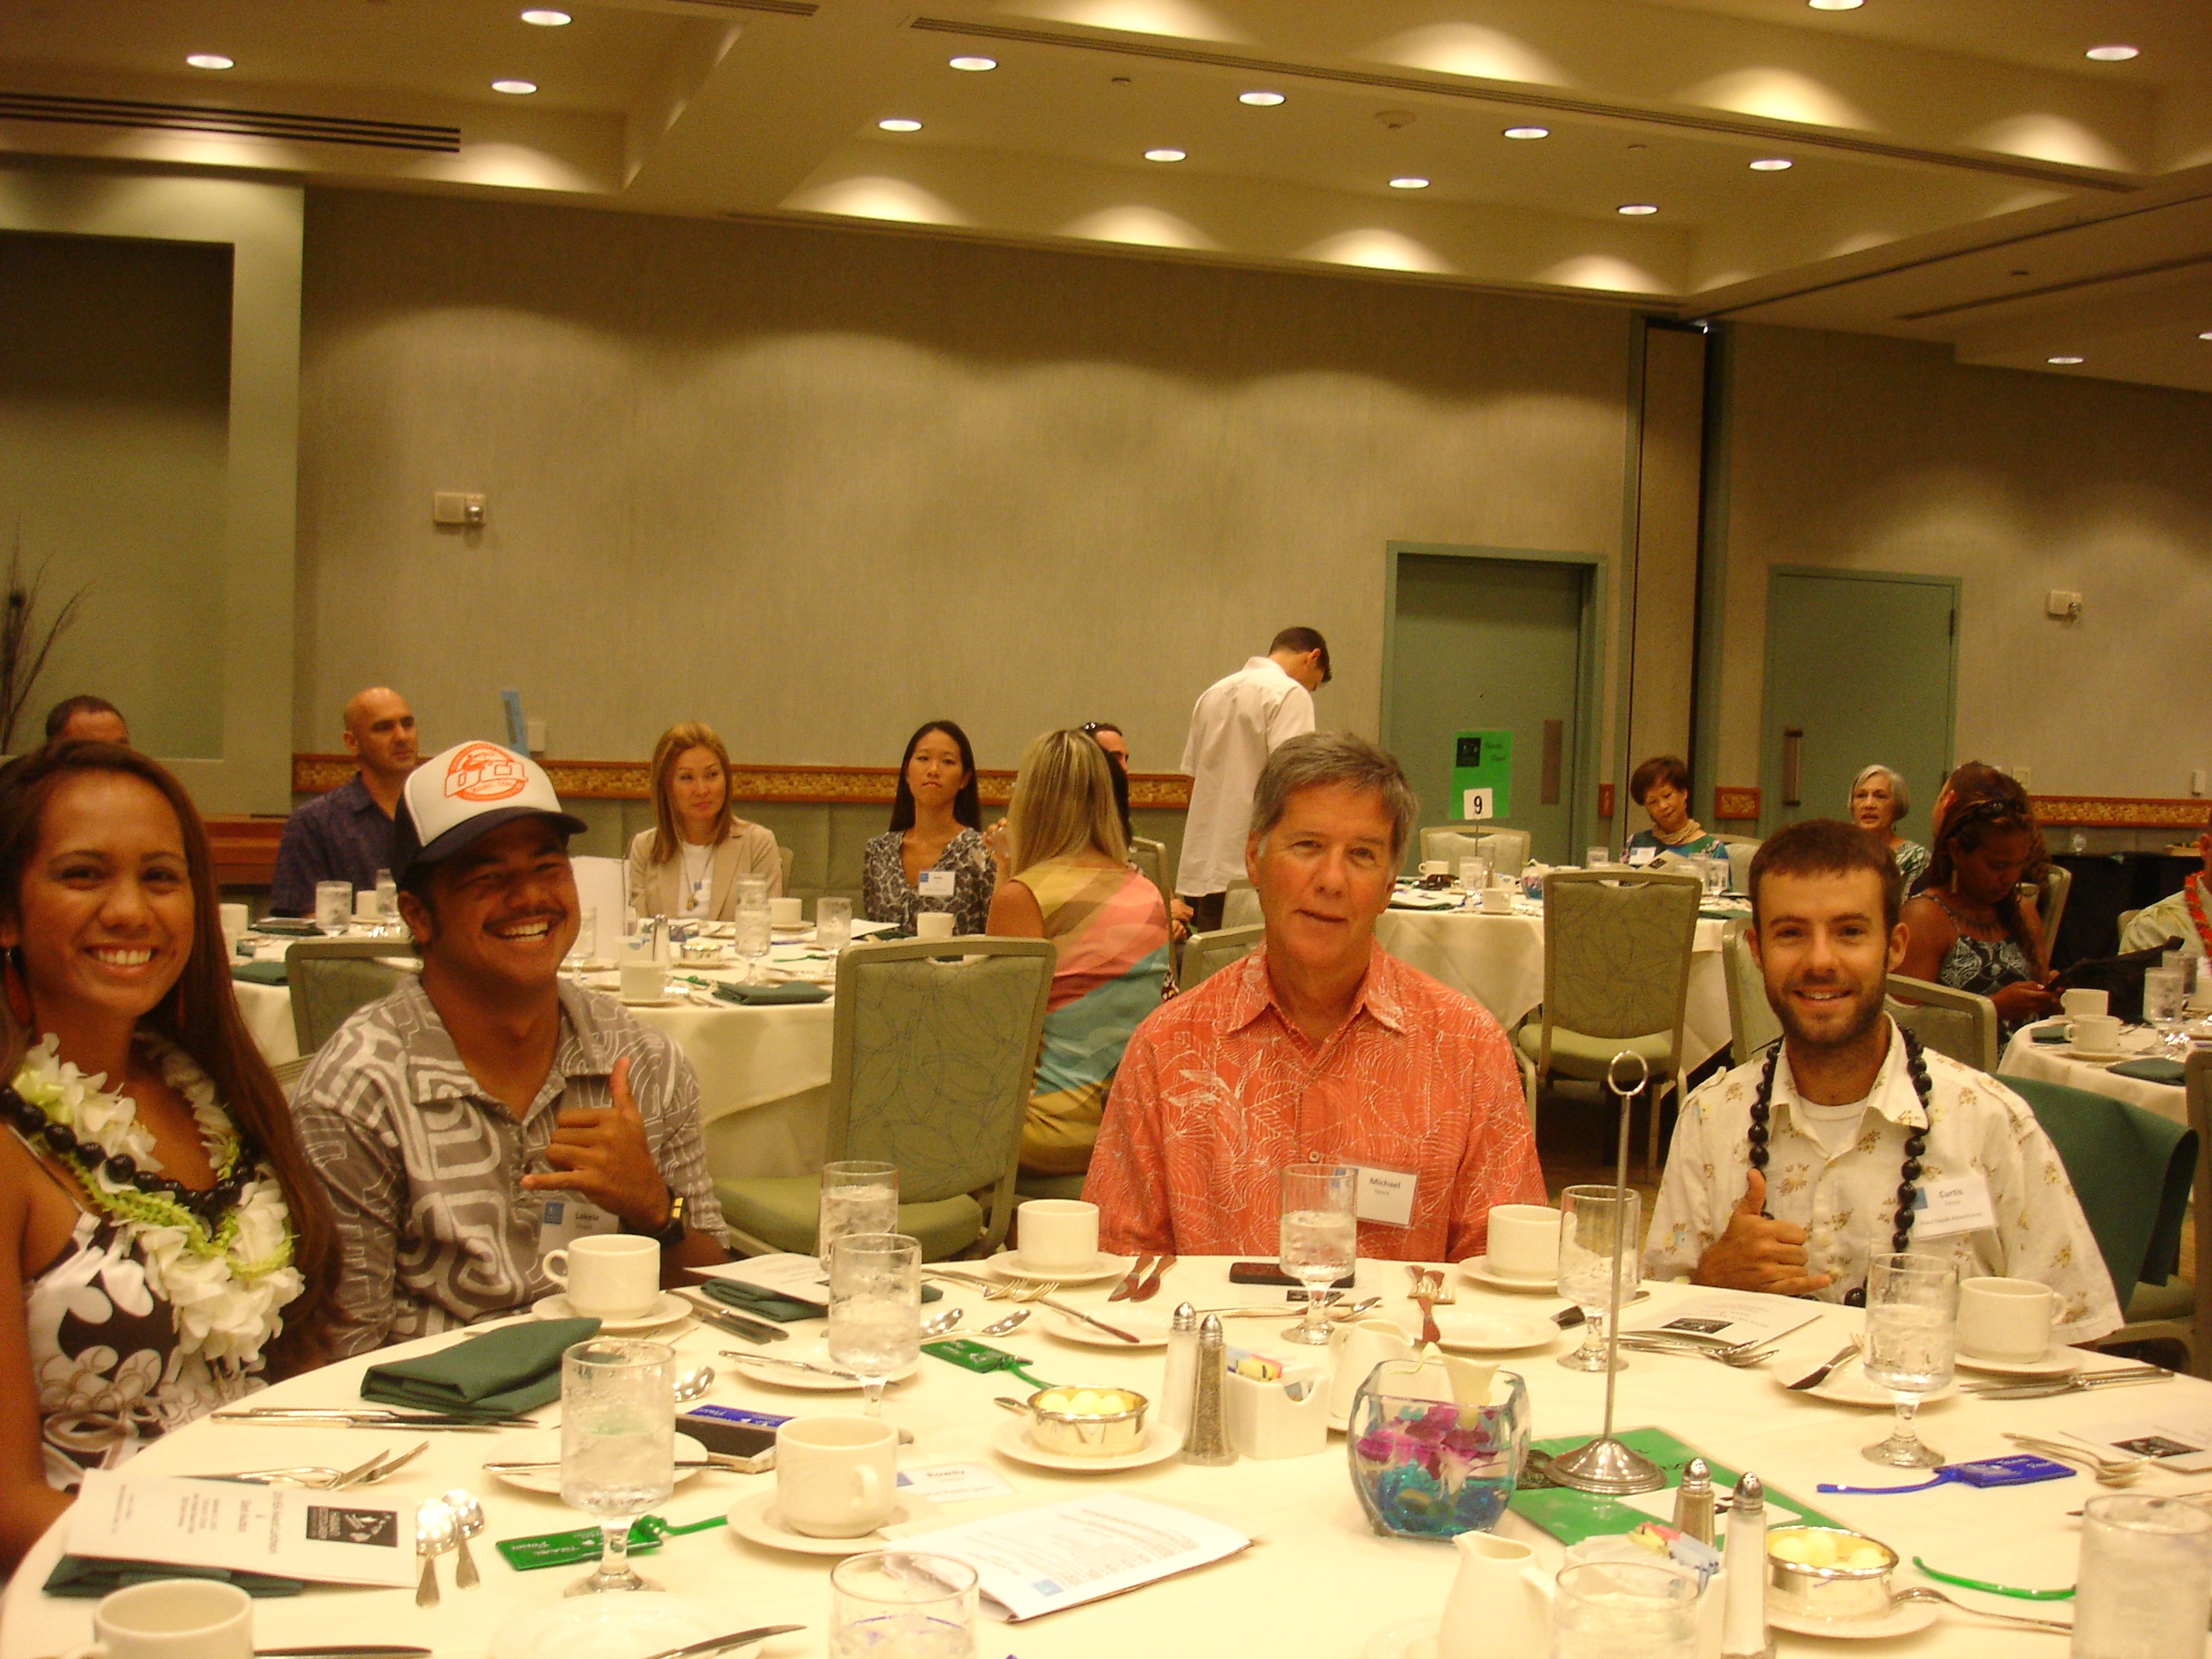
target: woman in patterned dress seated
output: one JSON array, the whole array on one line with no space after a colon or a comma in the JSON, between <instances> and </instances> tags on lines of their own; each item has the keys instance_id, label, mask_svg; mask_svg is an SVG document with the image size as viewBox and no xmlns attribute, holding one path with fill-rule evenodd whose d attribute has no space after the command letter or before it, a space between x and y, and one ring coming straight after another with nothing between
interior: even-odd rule
<instances>
[{"instance_id":1,"label":"woman in patterned dress seated","mask_svg":"<svg viewBox=\"0 0 2212 1659\"><path fill-rule=\"evenodd\" d=\"M314 1364L321 1302L335 1270L326 1195L301 1152L281 1090L241 1024L231 988L206 832L187 794L157 762L116 744L71 740L33 752L0 772L0 1304L21 1306L23 1321L0 1320L0 1571L10 1569L67 1504L84 1470L118 1465L142 1443L262 1386L269 1372Z\"/></svg>"},{"instance_id":2,"label":"woman in patterned dress seated","mask_svg":"<svg viewBox=\"0 0 2212 1659\"><path fill-rule=\"evenodd\" d=\"M2014 788L1977 797L1959 795L1948 805L1921 891L1905 903L1901 917L1911 935L1899 973L1990 997L1996 1007L2002 1040L2025 1024L2057 1012L2059 1000L2049 988L2048 948L2035 907L2021 902L2018 887L2047 860L2027 799Z\"/></svg>"}]
</instances>

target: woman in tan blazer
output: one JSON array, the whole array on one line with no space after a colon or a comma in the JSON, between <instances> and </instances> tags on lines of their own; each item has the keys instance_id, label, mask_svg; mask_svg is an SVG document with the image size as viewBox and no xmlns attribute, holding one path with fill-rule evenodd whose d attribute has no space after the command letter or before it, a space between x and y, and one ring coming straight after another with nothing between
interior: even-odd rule
<instances>
[{"instance_id":1,"label":"woman in tan blazer","mask_svg":"<svg viewBox=\"0 0 2212 1659\"><path fill-rule=\"evenodd\" d=\"M629 906L636 915L729 921L736 915L736 880L747 875L764 878L770 898L781 894L781 875L778 848L769 830L734 816L728 756L717 733L702 722L683 722L669 729L656 745L651 769L656 826L635 836L627 858Z\"/></svg>"}]
</instances>

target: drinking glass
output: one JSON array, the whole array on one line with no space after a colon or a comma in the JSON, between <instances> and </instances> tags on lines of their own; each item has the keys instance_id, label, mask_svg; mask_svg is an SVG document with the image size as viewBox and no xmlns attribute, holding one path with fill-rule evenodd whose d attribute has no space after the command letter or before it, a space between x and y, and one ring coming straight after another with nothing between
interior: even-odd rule
<instances>
[{"instance_id":1,"label":"drinking glass","mask_svg":"<svg viewBox=\"0 0 2212 1659\"><path fill-rule=\"evenodd\" d=\"M769 956L772 936L771 913L765 898L764 883L753 883L763 890L758 903L744 902L742 896L734 914L733 945L736 953L746 961L744 982L751 983L758 977L760 963Z\"/></svg>"},{"instance_id":2,"label":"drinking glass","mask_svg":"<svg viewBox=\"0 0 2212 1659\"><path fill-rule=\"evenodd\" d=\"M829 1263L830 1299L826 1348L833 1362L860 1376L866 1416L881 1417L883 1391L890 1376L916 1363L920 1343L921 1245L902 1234L880 1233L846 1234L832 1244Z\"/></svg>"},{"instance_id":3,"label":"drinking glass","mask_svg":"<svg viewBox=\"0 0 2212 1659\"><path fill-rule=\"evenodd\" d=\"M854 1160L824 1164L822 1169L817 1231L817 1258L827 1269L834 1241L851 1234L896 1234L899 1218L896 1166L884 1162Z\"/></svg>"},{"instance_id":4,"label":"drinking glass","mask_svg":"<svg viewBox=\"0 0 2212 1659\"><path fill-rule=\"evenodd\" d=\"M884 1551L854 1555L837 1563L830 1575L833 1594L831 1659L972 1659L977 1595L976 1574L966 1564L951 1558L904 1551Z\"/></svg>"},{"instance_id":5,"label":"drinking glass","mask_svg":"<svg viewBox=\"0 0 2212 1659\"><path fill-rule=\"evenodd\" d=\"M1492 866L1487 860L1479 857L1469 857L1460 860L1458 866L1459 884L1463 893L1476 895L1486 890L1489 884Z\"/></svg>"},{"instance_id":6,"label":"drinking glass","mask_svg":"<svg viewBox=\"0 0 2212 1659\"><path fill-rule=\"evenodd\" d=\"M2146 1022L2154 1027L2160 1034L2159 1048L2170 1053L2186 1053L2188 1043L2179 1031L2187 993L2183 972L2177 967L2163 966L2148 970L2144 975L2143 1009Z\"/></svg>"},{"instance_id":7,"label":"drinking glass","mask_svg":"<svg viewBox=\"0 0 2212 1659\"><path fill-rule=\"evenodd\" d=\"M578 927L574 940L564 960L564 965L578 969L597 954L597 928L596 908L589 907L580 907L578 913Z\"/></svg>"},{"instance_id":8,"label":"drinking glass","mask_svg":"<svg viewBox=\"0 0 2212 1659\"><path fill-rule=\"evenodd\" d=\"M1602 846L1595 846L1586 848L1584 868L1597 868L1607 866L1610 862L1609 848Z\"/></svg>"},{"instance_id":9,"label":"drinking glass","mask_svg":"<svg viewBox=\"0 0 2212 1659\"><path fill-rule=\"evenodd\" d=\"M568 1587L567 1595L659 1589L635 1571L627 1559L630 1528L636 1520L668 1499L673 1487L674 1352L660 1343L600 1337L570 1346L562 1355L561 1494L564 1502L596 1517L604 1534L600 1563L592 1576Z\"/></svg>"},{"instance_id":10,"label":"drinking glass","mask_svg":"<svg viewBox=\"0 0 2212 1659\"><path fill-rule=\"evenodd\" d=\"M319 932L327 935L344 934L351 926L353 916L353 887L349 881L325 881L315 884L314 920Z\"/></svg>"},{"instance_id":11,"label":"drinking glass","mask_svg":"<svg viewBox=\"0 0 2212 1659\"><path fill-rule=\"evenodd\" d=\"M1707 859L1702 861L1704 883L1707 894L1712 896L1719 896L1726 891L1729 879L1729 864L1726 859Z\"/></svg>"},{"instance_id":12,"label":"drinking glass","mask_svg":"<svg viewBox=\"0 0 2212 1659\"><path fill-rule=\"evenodd\" d=\"M2084 1505L2071 1652L2074 1659L2201 1659L2204 1649L2208 1601L2212 1601L2212 1513L2179 1498L2114 1495L2092 1498Z\"/></svg>"},{"instance_id":13,"label":"drinking glass","mask_svg":"<svg viewBox=\"0 0 2212 1659\"><path fill-rule=\"evenodd\" d=\"M1324 1312L1325 1300L1334 1282L1355 1272L1357 1260L1356 1171L1351 1165L1289 1165L1282 1170L1278 1261L1282 1272L1301 1281L1307 1293L1303 1319L1283 1333L1285 1340L1316 1346L1327 1345L1333 1327Z\"/></svg>"},{"instance_id":14,"label":"drinking glass","mask_svg":"<svg viewBox=\"0 0 2212 1659\"><path fill-rule=\"evenodd\" d=\"M1890 1392L1896 1407L1896 1426L1888 1439L1863 1449L1866 1459L1889 1468L1923 1468L1939 1467L1944 1457L1917 1438L1913 1419L1921 1397L1946 1387L1954 1376L1959 1281L1955 1263L1930 1255L1905 1253L1875 1255L1871 1260L1867 1290L1863 1372L1870 1382Z\"/></svg>"},{"instance_id":15,"label":"drinking glass","mask_svg":"<svg viewBox=\"0 0 2212 1659\"><path fill-rule=\"evenodd\" d=\"M378 901L377 912L380 927L396 927L400 921L396 881L389 869L380 868L375 871L374 885Z\"/></svg>"},{"instance_id":16,"label":"drinking glass","mask_svg":"<svg viewBox=\"0 0 2212 1659\"><path fill-rule=\"evenodd\" d=\"M1557 1574L1551 1659L1616 1659L1632 1653L1638 1659L1691 1659L1696 1651L1699 1613L1699 1579L1694 1571L1670 1565L1601 1560L1567 1567Z\"/></svg>"},{"instance_id":17,"label":"drinking glass","mask_svg":"<svg viewBox=\"0 0 2212 1659\"><path fill-rule=\"evenodd\" d=\"M834 957L851 942L852 901L846 897L825 896L816 900L816 945Z\"/></svg>"},{"instance_id":18,"label":"drinking glass","mask_svg":"<svg viewBox=\"0 0 2212 1659\"><path fill-rule=\"evenodd\" d=\"M1569 1186L1562 1193L1557 1292L1577 1304L1584 1315L1584 1340L1580 1347L1555 1362L1565 1369L1603 1373L1607 1368L1607 1322L1613 1292L1613 1263L1616 1242L1621 1253L1621 1291L1630 1295L1641 1277L1640 1195L1634 1188L1601 1185ZM1613 1369L1626 1369L1627 1360L1618 1359Z\"/></svg>"}]
</instances>

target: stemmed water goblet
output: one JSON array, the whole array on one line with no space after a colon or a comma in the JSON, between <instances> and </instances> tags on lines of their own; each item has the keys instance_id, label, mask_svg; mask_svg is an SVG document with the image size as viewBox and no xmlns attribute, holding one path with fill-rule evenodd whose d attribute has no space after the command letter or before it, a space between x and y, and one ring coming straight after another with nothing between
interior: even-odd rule
<instances>
[{"instance_id":1,"label":"stemmed water goblet","mask_svg":"<svg viewBox=\"0 0 2212 1659\"><path fill-rule=\"evenodd\" d=\"M1338 1280L1355 1273L1357 1262L1356 1171L1351 1165L1289 1165L1282 1170L1279 1237L1279 1264L1282 1272L1299 1280L1307 1292L1304 1318L1284 1332L1284 1340L1317 1346L1328 1342L1332 1326L1323 1310L1329 1289Z\"/></svg>"},{"instance_id":2,"label":"stemmed water goblet","mask_svg":"<svg viewBox=\"0 0 2212 1659\"><path fill-rule=\"evenodd\" d=\"M866 1416L881 1417L883 1389L890 1377L916 1363L920 1343L921 1245L902 1234L849 1233L835 1240L829 1253L830 1297L826 1348L833 1361L860 1377Z\"/></svg>"},{"instance_id":3,"label":"stemmed water goblet","mask_svg":"<svg viewBox=\"0 0 2212 1659\"><path fill-rule=\"evenodd\" d=\"M666 1500L673 1489L673 1350L659 1343L599 1337L571 1346L562 1356L561 1493L564 1502L596 1517L603 1533L602 1554L596 1571L567 1589L566 1595L659 1589L629 1565L627 1552L632 1523Z\"/></svg>"},{"instance_id":4,"label":"stemmed water goblet","mask_svg":"<svg viewBox=\"0 0 2212 1659\"><path fill-rule=\"evenodd\" d=\"M1943 1456L1917 1439L1913 1417L1921 1399L1946 1387L1954 1376L1959 1278L1954 1262L1918 1252L1878 1255L1869 1261L1862 1370L1870 1382L1890 1392L1898 1413L1894 1431L1887 1439L1863 1449L1863 1455L1877 1464L1904 1468L1936 1468Z\"/></svg>"},{"instance_id":5,"label":"stemmed water goblet","mask_svg":"<svg viewBox=\"0 0 2212 1659\"><path fill-rule=\"evenodd\" d=\"M1602 1372L1607 1370L1607 1325L1613 1296L1613 1262L1617 1246L1622 1257L1622 1293L1631 1293L1640 1275L1640 1194L1634 1189L1606 1185L1579 1185L1565 1188L1560 1200L1561 1217L1557 1287L1559 1294L1575 1303L1583 1314L1584 1340L1577 1350L1557 1359L1559 1365L1573 1370ZM1628 1363L1622 1358L1613 1368L1624 1370Z\"/></svg>"}]
</instances>

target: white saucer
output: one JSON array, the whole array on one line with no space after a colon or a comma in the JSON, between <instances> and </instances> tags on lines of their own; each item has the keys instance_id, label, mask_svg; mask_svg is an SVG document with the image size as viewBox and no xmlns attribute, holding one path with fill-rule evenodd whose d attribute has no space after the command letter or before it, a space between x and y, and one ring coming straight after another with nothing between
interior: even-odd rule
<instances>
[{"instance_id":1,"label":"white saucer","mask_svg":"<svg viewBox=\"0 0 2212 1659\"><path fill-rule=\"evenodd\" d=\"M561 1455L561 1434L557 1429L532 1433L514 1441L500 1441L494 1462L542 1461L557 1465ZM674 1456L678 1465L672 1474L678 1486L703 1472L708 1449L691 1437L679 1432L675 1437ZM539 1472L498 1474L494 1478L522 1490L559 1496L562 1477L556 1466ZM698 1460L703 1467L687 1468L682 1466L686 1460Z\"/></svg>"},{"instance_id":2,"label":"white saucer","mask_svg":"<svg viewBox=\"0 0 2212 1659\"><path fill-rule=\"evenodd\" d=\"M1027 1419L1009 1418L999 1424L991 1438L992 1449L1012 1459L1043 1468L1080 1474L1127 1470L1160 1462L1177 1455L1182 1448L1182 1436L1156 1422L1147 1422L1144 1441L1136 1450L1116 1455L1099 1457L1074 1456L1043 1450L1027 1439Z\"/></svg>"},{"instance_id":3,"label":"white saucer","mask_svg":"<svg viewBox=\"0 0 2212 1659\"><path fill-rule=\"evenodd\" d=\"M1094 1255L1089 1264L1049 1268L1032 1267L1020 1261L1016 1252L1005 1252L991 1257L985 1265L1003 1277L1025 1281L1056 1280L1064 1284L1094 1282L1124 1273L1128 1264L1125 1258L1099 1253Z\"/></svg>"},{"instance_id":4,"label":"white saucer","mask_svg":"<svg viewBox=\"0 0 2212 1659\"><path fill-rule=\"evenodd\" d=\"M647 1656L708 1639L727 1630L731 1623L726 1609L715 1609L692 1599L653 1591L622 1595L601 1595L568 1599L501 1620L489 1644L490 1659L568 1659L585 1652L598 1659L647 1659Z\"/></svg>"},{"instance_id":5,"label":"white saucer","mask_svg":"<svg viewBox=\"0 0 2212 1659\"><path fill-rule=\"evenodd\" d=\"M755 1363L750 1356L731 1358L731 1367L752 1381L794 1390L830 1392L859 1392L861 1383L818 1373ZM827 1366L837 1365L819 1340L811 1346L792 1353L772 1356ZM896 1383L915 1376L920 1369L920 1359L890 1376L887 1381Z\"/></svg>"},{"instance_id":6,"label":"white saucer","mask_svg":"<svg viewBox=\"0 0 2212 1659\"><path fill-rule=\"evenodd\" d=\"M1516 1292L1550 1295L1557 1295L1556 1275L1540 1278L1524 1278L1498 1274L1489 1270L1487 1255L1479 1255L1459 1263L1460 1271L1474 1281L1487 1287Z\"/></svg>"},{"instance_id":7,"label":"white saucer","mask_svg":"<svg viewBox=\"0 0 2212 1659\"><path fill-rule=\"evenodd\" d=\"M2069 1045L2058 1051L2064 1057L2087 1064L2103 1066L2122 1061L2131 1056L2124 1050L2089 1050Z\"/></svg>"},{"instance_id":8,"label":"white saucer","mask_svg":"<svg viewBox=\"0 0 2212 1659\"><path fill-rule=\"evenodd\" d=\"M1441 1620L1432 1617L1413 1620L1382 1631L1370 1638L1364 1650L1364 1659L1436 1659Z\"/></svg>"},{"instance_id":9,"label":"white saucer","mask_svg":"<svg viewBox=\"0 0 2212 1659\"><path fill-rule=\"evenodd\" d=\"M772 1489L743 1498L726 1513L729 1530L749 1541L782 1551L829 1557L845 1557L886 1547L893 1542L880 1529L851 1537L827 1538L802 1534L788 1527L775 1507L777 1493ZM895 1498L893 1509L885 1526L917 1523L938 1519L940 1507L918 1496L902 1495Z\"/></svg>"},{"instance_id":10,"label":"white saucer","mask_svg":"<svg viewBox=\"0 0 2212 1659\"><path fill-rule=\"evenodd\" d=\"M1439 1346L1449 1352L1473 1353L1508 1353L1542 1347L1563 1334L1561 1328L1547 1316L1516 1310L1504 1311L1437 1307L1434 1315L1440 1337ZM1418 1309L1388 1316L1416 1340L1422 1327Z\"/></svg>"},{"instance_id":11,"label":"white saucer","mask_svg":"<svg viewBox=\"0 0 2212 1659\"><path fill-rule=\"evenodd\" d=\"M1041 1328L1052 1337L1088 1346L1129 1352L1165 1347L1168 1339L1170 1316L1144 1308L1131 1310L1127 1303L1107 1304L1097 1310L1098 1317L1141 1340L1134 1343L1127 1342L1052 1308L1039 1310Z\"/></svg>"},{"instance_id":12,"label":"white saucer","mask_svg":"<svg viewBox=\"0 0 2212 1659\"><path fill-rule=\"evenodd\" d=\"M1984 1359L1960 1352L1954 1360L1959 1368L1978 1373L2002 1377L2033 1378L2069 1376L2078 1370L2085 1361L2085 1355L2078 1349L2062 1346L2052 1349L2039 1359L2027 1361Z\"/></svg>"},{"instance_id":13,"label":"white saucer","mask_svg":"<svg viewBox=\"0 0 2212 1659\"><path fill-rule=\"evenodd\" d=\"M654 1008L673 1006L689 1000L684 995L665 995L653 998L635 998L625 995L619 996L618 1000L624 1007L642 1008Z\"/></svg>"},{"instance_id":14,"label":"white saucer","mask_svg":"<svg viewBox=\"0 0 2212 1659\"><path fill-rule=\"evenodd\" d=\"M647 1314L627 1319L600 1318L601 1331L606 1334L624 1334L652 1330L691 1316L692 1304L670 1291L662 1291ZM575 1310L565 1293L556 1292L532 1304L532 1313L540 1319L568 1319L593 1316Z\"/></svg>"},{"instance_id":15,"label":"white saucer","mask_svg":"<svg viewBox=\"0 0 2212 1659\"><path fill-rule=\"evenodd\" d=\"M1770 1601L1765 1619L1771 1626L1798 1635L1838 1639L1879 1639L1914 1634L1930 1626L1944 1609L1936 1603L1906 1602L1893 1606L1888 1613L1880 1617L1850 1620L1810 1620L1776 1609Z\"/></svg>"}]
</instances>

